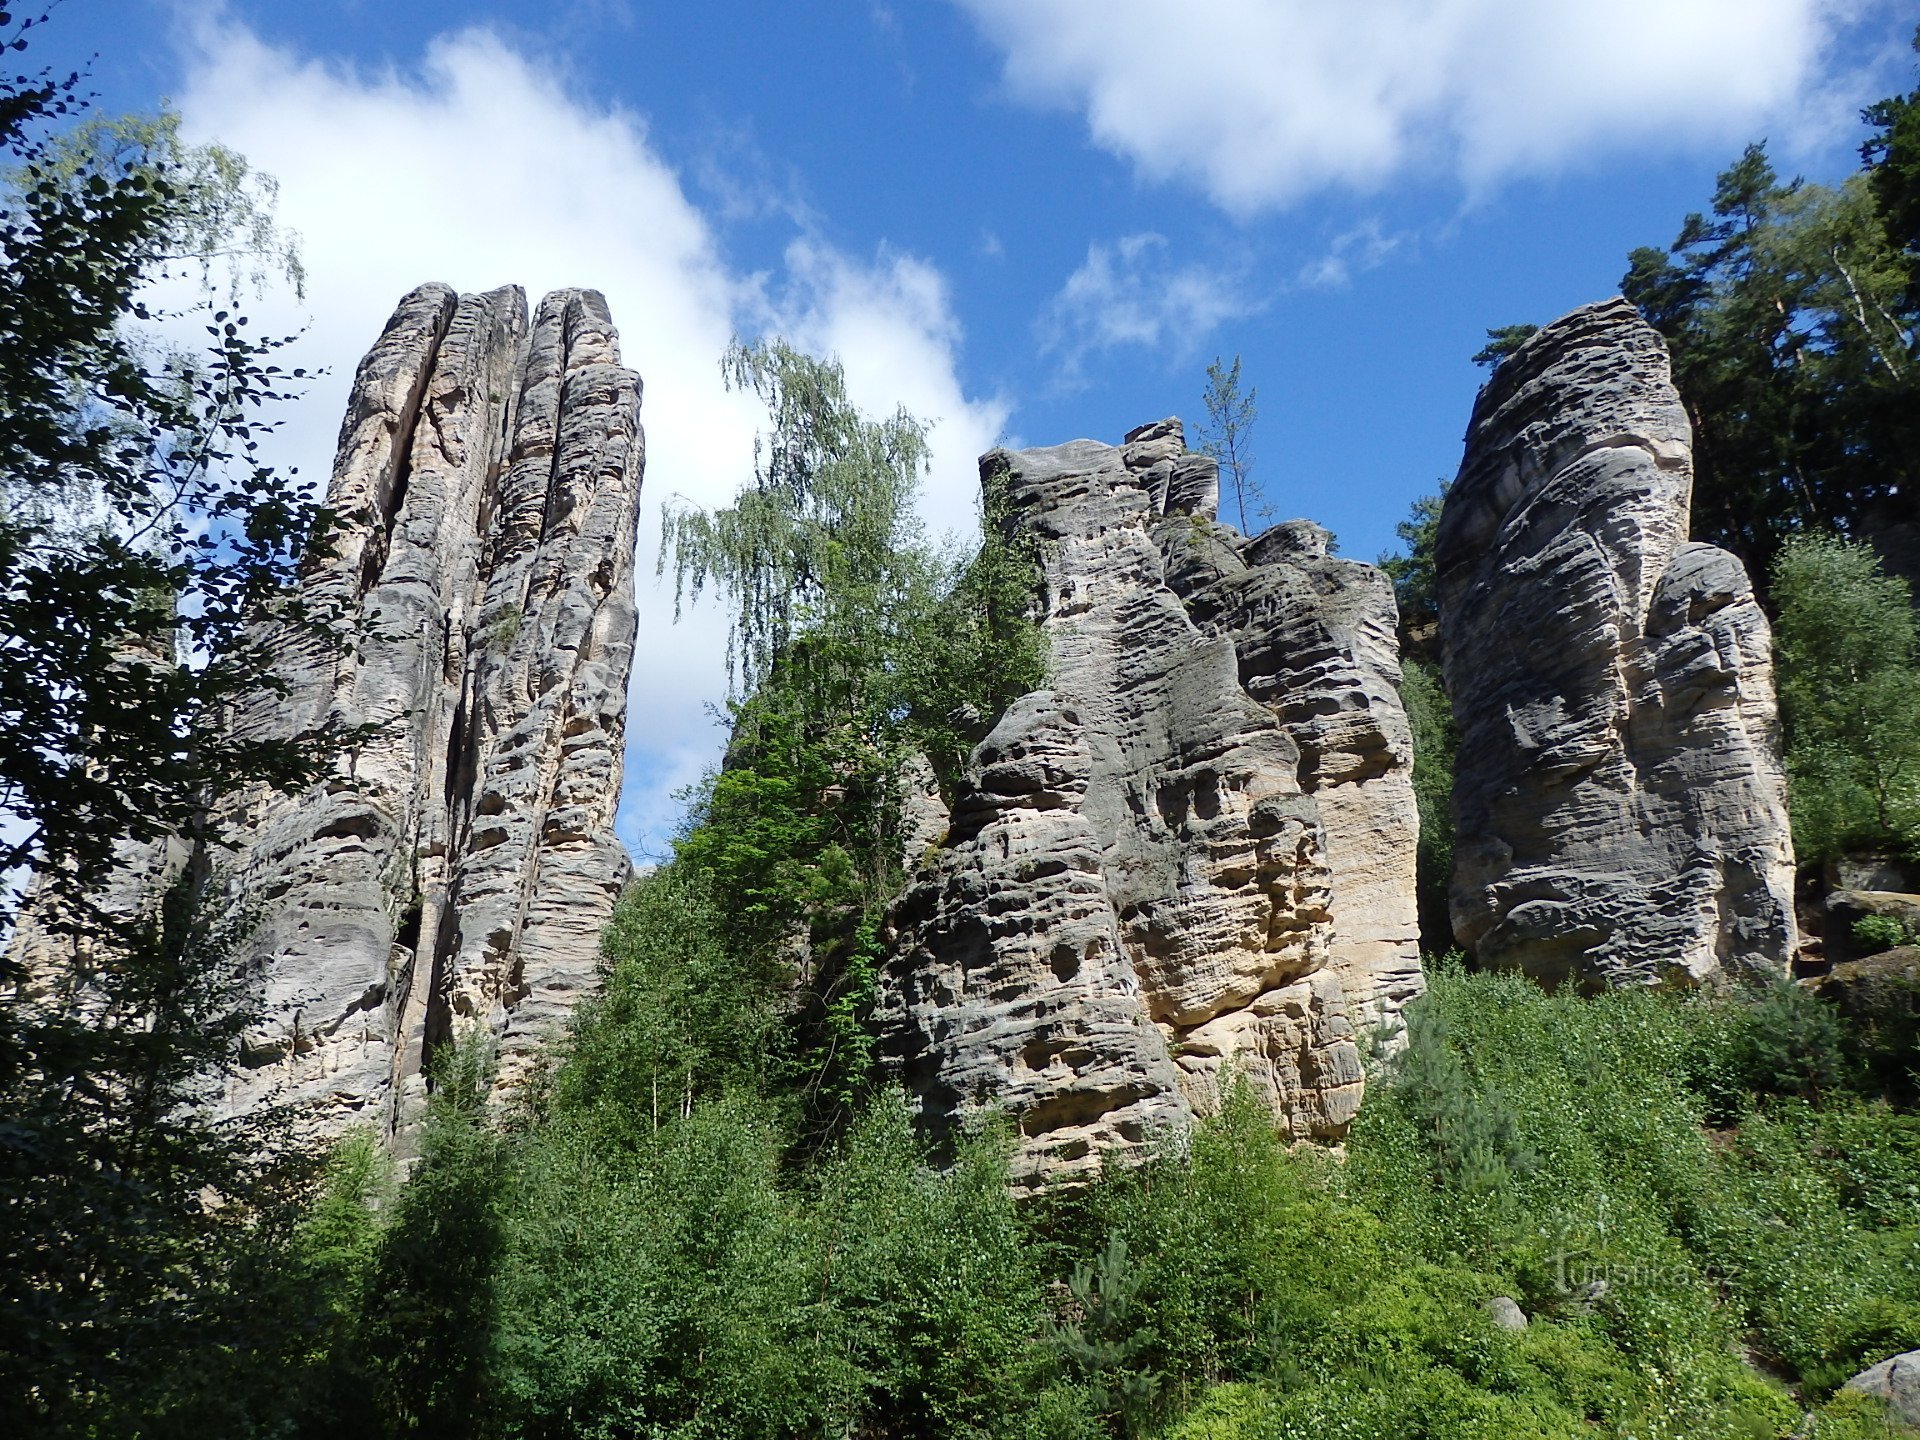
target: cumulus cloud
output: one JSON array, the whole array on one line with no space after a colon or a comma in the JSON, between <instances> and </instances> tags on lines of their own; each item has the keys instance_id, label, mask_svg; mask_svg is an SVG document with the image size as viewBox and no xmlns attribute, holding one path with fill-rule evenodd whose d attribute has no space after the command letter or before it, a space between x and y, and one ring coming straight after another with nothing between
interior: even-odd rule
<instances>
[{"instance_id":1,"label":"cumulus cloud","mask_svg":"<svg viewBox=\"0 0 1920 1440\"><path fill-rule=\"evenodd\" d=\"M1063 382L1078 384L1086 359L1101 352L1130 347L1167 350L1169 360L1178 361L1194 354L1207 333L1224 321L1257 311L1261 305L1249 297L1235 275L1200 264L1175 265L1167 238L1155 232L1142 232L1090 244L1086 260L1068 278L1038 322L1042 352L1059 356Z\"/></svg>"},{"instance_id":2,"label":"cumulus cloud","mask_svg":"<svg viewBox=\"0 0 1920 1440\"><path fill-rule=\"evenodd\" d=\"M1097 144L1134 162L1148 177L1196 182L1219 205L1241 214L1278 206L1330 187L1368 191L1410 171L1438 172L1476 188L1511 174L1552 170L1590 153L1680 143L1735 144L1772 119L1786 120L1818 90L1829 45L1849 17L1886 0L1370 0L1364 5L1305 0L956 0L1004 55L1005 78L1015 93L1034 102L1083 112Z\"/></svg>"},{"instance_id":3,"label":"cumulus cloud","mask_svg":"<svg viewBox=\"0 0 1920 1440\"><path fill-rule=\"evenodd\" d=\"M670 590L653 579L660 501L676 493L702 505L725 504L751 469L757 415L750 399L725 390L717 363L731 335L778 327L804 346L834 351L844 360L854 398L875 410L900 402L937 421L928 511L936 524L962 526L970 513L973 459L1004 423L1005 404L969 399L956 373L961 338L943 278L922 260L883 248L874 259L850 257L804 237L789 251L785 275L747 277L728 268L712 225L650 142L641 116L570 96L551 66L478 29L440 37L412 68L370 72L268 46L242 26L215 17L187 31L179 106L190 139L226 142L280 181L280 219L302 235L309 279L304 306L283 297L250 307L263 329L306 327L290 363L331 368L287 415L274 458L324 477L353 368L402 293L431 278L471 291L517 282L533 296L564 285L590 285L606 292L628 362L643 374L649 447L638 570L642 629L630 702L630 740L620 833L639 853L658 852L674 817L670 793L717 759L722 737L708 709L724 695L724 613L705 603L674 626Z\"/></svg>"}]
</instances>

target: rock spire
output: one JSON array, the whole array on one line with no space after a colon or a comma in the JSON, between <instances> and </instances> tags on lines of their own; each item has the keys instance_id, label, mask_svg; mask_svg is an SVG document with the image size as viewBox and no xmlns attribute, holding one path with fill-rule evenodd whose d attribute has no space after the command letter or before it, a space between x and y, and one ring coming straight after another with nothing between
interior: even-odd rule
<instances>
[{"instance_id":1,"label":"rock spire","mask_svg":"<svg viewBox=\"0 0 1920 1440\"><path fill-rule=\"evenodd\" d=\"M601 295L577 289L548 294L530 320L518 287L466 296L432 283L405 296L355 376L327 498L339 524L333 553L311 567L302 584L362 618L367 639L349 654L290 639L282 667L289 695L263 699L237 722L255 735L294 734L330 721L374 730L326 779L301 795L254 795L227 817L245 843L220 866L224 885L259 920L248 942L264 1010L230 1106L286 1101L319 1134L366 1122L393 1136L416 1118L431 1050L462 1033L490 1031L500 1046L500 1084L514 1084L541 1034L563 1019L596 973L599 936L630 868L613 830L635 628L632 570L643 455L639 376L621 365L616 333Z\"/></svg>"},{"instance_id":2,"label":"rock spire","mask_svg":"<svg viewBox=\"0 0 1920 1440\"><path fill-rule=\"evenodd\" d=\"M1501 365L1477 399L1460 474L1446 500L1436 551L1445 673L1461 737L1453 799L1458 827L1450 908L1458 939L1485 965L1518 968L1551 983L1692 983L1783 969L1796 946L1792 854L1772 679L1769 627L1740 562L1723 549L1687 541L1692 476L1691 433L1661 338L1625 300L1581 308L1541 330Z\"/></svg>"},{"instance_id":3,"label":"rock spire","mask_svg":"<svg viewBox=\"0 0 1920 1440\"><path fill-rule=\"evenodd\" d=\"M1250 542L1216 520L1217 466L1187 449L1177 420L1137 429L1118 447L1090 441L983 457L982 472L1005 482L1016 526L1041 542L1041 620L1049 638L1052 688L1016 701L974 753L946 827L893 913L898 943L881 979L882 1053L937 1136L983 1105L1003 1107L1019 1131L1015 1179L1029 1185L1090 1174L1108 1159L1132 1159L1218 1106L1227 1076L1245 1075L1291 1138L1341 1136L1363 1094L1359 1025L1386 1023L1421 986L1414 915L1411 747L1398 696L1392 589L1376 570L1328 556L1325 533L1298 521Z\"/></svg>"}]
</instances>

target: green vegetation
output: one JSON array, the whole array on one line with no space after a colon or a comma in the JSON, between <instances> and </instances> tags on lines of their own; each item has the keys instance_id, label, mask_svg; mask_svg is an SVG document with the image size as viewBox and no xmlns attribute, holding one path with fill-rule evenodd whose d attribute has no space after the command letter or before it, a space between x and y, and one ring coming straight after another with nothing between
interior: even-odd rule
<instances>
[{"instance_id":1,"label":"green vegetation","mask_svg":"<svg viewBox=\"0 0 1920 1440\"><path fill-rule=\"evenodd\" d=\"M0 1024L0 1408L20 1434L231 1433L227 1418L256 1400L239 1358L320 1343L282 1328L285 1268L267 1261L293 1229L309 1166L279 1156L274 1119L219 1125L195 1104L238 1057L245 1018L234 958L247 917L208 915L198 900L218 854L220 802L246 789L303 785L325 761L329 736L262 742L229 725L233 706L279 686L257 620L272 603L292 628L334 644L331 617L283 598L302 554L324 541L325 519L294 480L260 463L266 409L299 374L272 363L280 342L250 339L233 300L243 283L298 266L271 218L271 184L228 150L182 146L174 118L87 118L80 77L0 76L0 804L6 820L0 850ZM169 276L202 281L206 347L193 355L161 346L139 325L161 318L139 295ZM158 842L173 852L139 905L101 904L101 883L133 847ZM35 873L37 933L70 963L35 974L14 940L25 871ZM12 58L37 22L0 15L0 45Z\"/></svg>"},{"instance_id":2,"label":"green vegetation","mask_svg":"<svg viewBox=\"0 0 1920 1440\"><path fill-rule=\"evenodd\" d=\"M1634 249L1620 289L1669 343L1675 380L1692 423L1694 458L1692 536L1729 548L1763 588L1784 542L1802 530L1822 530L1869 542L1885 527L1910 517L1912 493L1920 478L1920 173L1920 89L1880 101L1862 112L1872 131L1862 148L1863 169L1833 186L1779 178L1762 145L1752 145L1721 175L1707 212L1687 215L1671 245ZM1538 327L1520 323L1491 328L1475 362L1495 368Z\"/></svg>"},{"instance_id":3,"label":"green vegetation","mask_svg":"<svg viewBox=\"0 0 1920 1440\"><path fill-rule=\"evenodd\" d=\"M1224 498L1232 497L1241 533L1250 535L1248 500L1254 498L1253 515L1264 520L1273 516L1273 507L1251 479L1254 462L1251 434L1257 419L1257 387L1241 388L1242 359L1237 354L1229 367L1217 356L1208 367L1203 402L1208 418L1198 429L1198 451L1218 461Z\"/></svg>"},{"instance_id":4,"label":"green vegetation","mask_svg":"<svg viewBox=\"0 0 1920 1440\"><path fill-rule=\"evenodd\" d=\"M1405 552L1383 554L1375 561L1393 582L1398 609L1402 665L1401 695L1413 738L1413 782L1420 825L1416 872L1420 931L1423 949L1434 954L1446 953L1454 943L1447 898L1452 870L1454 828L1451 801L1458 736L1441 669L1438 629L1439 605L1434 550L1445 497L1452 482L1442 480L1435 493L1417 498L1395 530Z\"/></svg>"},{"instance_id":5,"label":"green vegetation","mask_svg":"<svg viewBox=\"0 0 1920 1440\"><path fill-rule=\"evenodd\" d=\"M1005 1123L990 1115L934 1165L899 1093L875 1081L871 1009L888 902L904 880L900 787L921 756L950 793L967 750L1012 698L1043 683L1046 653L1029 613L1037 552L1012 522L1005 474L988 474L979 550L945 557L921 542L910 516L925 430L905 412L877 422L850 407L838 368L775 342L733 347L725 368L770 414L753 482L733 507L671 514L662 553L685 595L715 589L732 608L733 738L725 766L696 788L672 860L635 883L605 938L606 979L515 1111L491 1113L483 1050L442 1050L418 1160L402 1180L363 1135L338 1144L321 1173L277 1158L273 1130L211 1126L191 1103L240 1042L233 955L245 918L214 926L195 904L204 862L132 922L96 914L85 899L114 843L176 831L201 844L206 801L239 784L296 782L323 749L250 751L213 723L224 702L269 682L245 626L324 523L253 458L250 407L280 382L237 318L215 312L215 353L199 368L150 367L117 327L153 266L216 256L219 235L276 255L235 157L184 151L164 121L29 137L72 107L71 86L22 82L0 96L0 137L13 153L0 344L0 634L8 637L0 785L33 826L4 860L38 862L65 885L90 958L51 999L0 975L0 1389L14 1425L56 1437L918 1437L1207 1440L1888 1437L1872 1403L1834 1392L1855 1369L1920 1343L1920 1120L1911 1109L1919 1032L1909 987L1863 1021L1787 984L1736 996L1556 993L1439 963L1401 1056L1379 1068L1345 1153L1285 1148L1247 1085L1181 1149L1078 1191L1012 1198ZM1912 101L1881 106L1868 181L1831 192L1778 184L1756 152L1728 176L1714 213L1634 272L1724 426L1704 442L1711 531L1777 563L1783 705L1806 853L1915 840L1914 771L1898 711L1915 694L1913 617L1859 544L1788 533L1813 522L1852 526L1909 477L1878 447L1911 435ZM1403 688L1415 734L1423 922L1443 934L1453 724L1430 654L1411 644ZM1210 369L1209 412L1244 524L1252 400L1234 367ZM1433 624L1433 496L1400 529L1411 552L1392 569L1409 632ZM57 511L76 486L126 524L77 526ZM1835 446L1805 419L1837 393ZM1524 1330L1495 1323L1496 1296L1530 1314ZM1491 331L1488 364L1520 338Z\"/></svg>"},{"instance_id":6,"label":"green vegetation","mask_svg":"<svg viewBox=\"0 0 1920 1440\"><path fill-rule=\"evenodd\" d=\"M1540 329L1536 324L1520 323L1490 328L1486 331L1487 343L1471 357L1474 363L1485 367L1490 371L1495 369Z\"/></svg>"},{"instance_id":7,"label":"green vegetation","mask_svg":"<svg viewBox=\"0 0 1920 1440\"><path fill-rule=\"evenodd\" d=\"M1413 738L1413 786L1420 824L1416 861L1416 890L1422 946L1436 953L1452 945L1453 934L1447 898L1453 867L1454 833L1452 798L1455 755L1459 744L1451 707L1438 666L1411 653L1402 662L1401 696Z\"/></svg>"},{"instance_id":8,"label":"green vegetation","mask_svg":"<svg viewBox=\"0 0 1920 1440\"><path fill-rule=\"evenodd\" d=\"M950 1169L929 1167L896 1093L877 1090L830 1145L808 1139L790 1077L769 1076L760 1037L781 1023L777 996L742 997L740 976L703 960L690 978L664 974L678 944L722 951L726 921L686 893L669 868L624 902L606 997L584 1012L551 1079L530 1107L501 1124L483 1116L472 1053L443 1078L419 1168L393 1200L363 1147L345 1147L325 1202L284 1246L279 1294L301 1286L313 1306L274 1357L276 1383L228 1381L257 1408L221 1433L553 1436L1357 1437L1890 1435L1868 1406L1832 1392L1863 1365L1920 1343L1920 1122L1869 1083L1868 1056L1819 1002L1797 991L1713 1000L1624 992L1591 999L1443 966L1415 1015L1410 1052L1377 1080L1344 1157L1285 1148L1244 1086L1181 1153L1082 1191L1016 1203L1006 1184L1007 1135L990 1125L969 1136ZM1531 1326L1501 1330L1487 1308L1497 1294L1518 1300Z\"/></svg>"},{"instance_id":9,"label":"green vegetation","mask_svg":"<svg viewBox=\"0 0 1920 1440\"><path fill-rule=\"evenodd\" d=\"M1822 534L1796 535L1781 548L1773 576L1773 595L1780 612L1776 626L1777 679L1791 788L1791 811L1796 851L1802 862L1819 861L1851 849L1887 848L1912 853L1920 846L1920 716L1914 701L1920 690L1920 640L1907 583L1883 574L1871 547Z\"/></svg>"},{"instance_id":10,"label":"green vegetation","mask_svg":"<svg viewBox=\"0 0 1920 1440\"><path fill-rule=\"evenodd\" d=\"M1710 216L1689 216L1669 251L1635 250L1621 288L1672 344L1675 376L1692 418L1697 471L1694 532L1734 550L1756 575L1768 573L1781 541L1800 528L1868 526L1916 477L1914 455L1920 452L1920 369L1916 369L1916 312L1905 302L1905 271L1865 175L1857 174L1835 187L1780 181L1758 145L1720 177Z\"/></svg>"},{"instance_id":11,"label":"green vegetation","mask_svg":"<svg viewBox=\"0 0 1920 1440\"><path fill-rule=\"evenodd\" d=\"M1882 915L1866 915L1856 920L1852 927L1852 936L1857 943L1873 952L1920 943L1920 930L1897 917Z\"/></svg>"},{"instance_id":12,"label":"green vegetation","mask_svg":"<svg viewBox=\"0 0 1920 1440\"><path fill-rule=\"evenodd\" d=\"M1036 554L1012 529L1001 475L988 476L979 551L964 557L939 556L921 540L911 503L924 457L923 427L904 412L875 423L849 405L840 368L775 341L730 349L725 373L767 403L769 421L753 483L733 506L711 513L685 507L669 515L660 553L683 591L715 587L735 606L730 657L746 695L732 704L733 735L725 765L697 789L665 883L697 913L728 912L718 950L691 949L741 977L757 1004L780 992L791 1003L784 1027L755 1022L756 1052L769 1077L794 1078L812 1131L824 1138L850 1123L866 1090L871 1054L869 1019L884 909L904 877L899 799L907 768L923 757L950 792L969 747L1012 699L1043 683L1045 654L1039 629L1030 618ZM690 1036L661 1043L705 1050Z\"/></svg>"}]
</instances>

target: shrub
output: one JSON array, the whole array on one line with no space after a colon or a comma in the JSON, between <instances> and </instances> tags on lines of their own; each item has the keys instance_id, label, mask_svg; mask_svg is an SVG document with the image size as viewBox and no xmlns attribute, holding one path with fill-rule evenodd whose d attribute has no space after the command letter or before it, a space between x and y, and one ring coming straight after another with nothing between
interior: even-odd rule
<instances>
[{"instance_id":1,"label":"shrub","mask_svg":"<svg viewBox=\"0 0 1920 1440\"><path fill-rule=\"evenodd\" d=\"M1920 931L1896 917L1884 915L1865 915L1855 920L1851 928L1852 939L1868 953L1876 953L1920 942Z\"/></svg>"}]
</instances>

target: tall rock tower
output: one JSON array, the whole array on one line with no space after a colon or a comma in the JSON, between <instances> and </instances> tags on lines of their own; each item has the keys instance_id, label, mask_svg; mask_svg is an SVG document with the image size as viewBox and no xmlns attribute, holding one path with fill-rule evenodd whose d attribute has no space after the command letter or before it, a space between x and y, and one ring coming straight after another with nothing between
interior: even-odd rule
<instances>
[{"instance_id":1,"label":"tall rock tower","mask_svg":"<svg viewBox=\"0 0 1920 1440\"><path fill-rule=\"evenodd\" d=\"M1015 1180L1030 1185L1093 1174L1107 1161L1139 1156L1217 1106L1229 1076L1250 1080L1290 1139L1344 1135L1364 1091L1360 1044L1419 990L1410 737L1398 697L1394 595L1379 571L1329 556L1325 531L1297 521L1249 541L1216 521L1216 463L1186 450L1178 421L1137 429L1118 447L1090 441L983 457L982 473L1003 478L1016 527L1039 542L1041 620L1050 642L1051 689L1016 701L974 753L951 812L923 826L934 840L893 914L898 943L880 981L881 1052L936 1137L982 1106L1003 1107L1018 1129Z\"/></svg>"},{"instance_id":2,"label":"tall rock tower","mask_svg":"<svg viewBox=\"0 0 1920 1440\"><path fill-rule=\"evenodd\" d=\"M1782 970L1796 945L1792 853L1774 698L1769 628L1740 562L1723 549L1687 541L1692 480L1691 433L1661 338L1624 299L1582 307L1541 330L1501 365L1476 402L1460 474L1446 500L1436 551L1446 678L1461 736L1453 798L1458 826L1450 909L1458 938L1482 963L1584 984L1695 983Z\"/></svg>"},{"instance_id":3,"label":"tall rock tower","mask_svg":"<svg viewBox=\"0 0 1920 1440\"><path fill-rule=\"evenodd\" d=\"M327 500L339 521L332 554L311 567L302 585L363 621L363 642L345 653L290 635L281 668L289 694L264 698L235 722L253 736L293 735L329 723L372 729L323 781L301 795L260 794L236 803L226 818L243 845L220 859L217 880L257 921L248 943L264 1013L227 1102L234 1109L285 1101L316 1135L367 1122L392 1137L417 1116L432 1048L467 1032L491 1031L500 1046L500 1085L512 1086L541 1034L563 1019L595 975L599 934L630 871L612 827L621 779L626 696L635 634L632 570L643 457L639 376L621 366L616 333L601 295L575 289L547 295L530 322L519 288L463 296L434 283L405 296L355 376Z\"/></svg>"}]
</instances>

